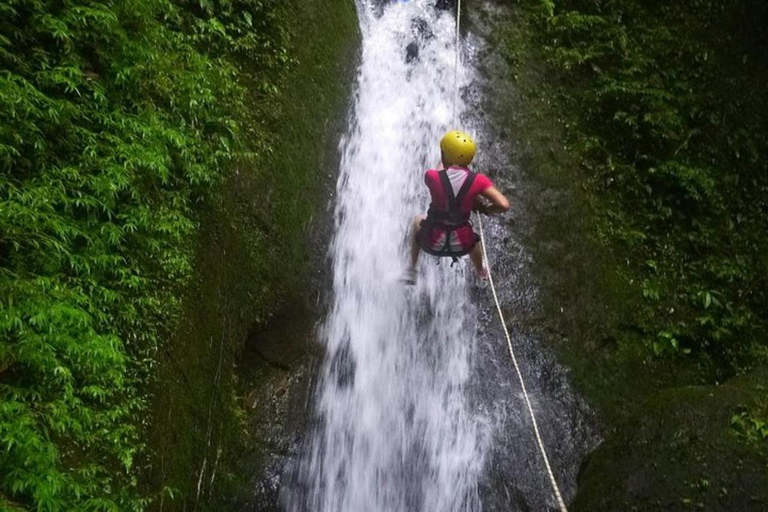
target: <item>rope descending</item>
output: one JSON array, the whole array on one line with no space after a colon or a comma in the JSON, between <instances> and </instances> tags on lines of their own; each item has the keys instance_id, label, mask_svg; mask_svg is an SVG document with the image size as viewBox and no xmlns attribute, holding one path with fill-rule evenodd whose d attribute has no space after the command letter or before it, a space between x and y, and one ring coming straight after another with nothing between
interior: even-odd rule
<instances>
[{"instance_id":1,"label":"rope descending","mask_svg":"<svg viewBox=\"0 0 768 512\"><path fill-rule=\"evenodd\" d=\"M513 347L510 334L507 328L494 283L489 260L481 216L477 215L481 245L488 275L488 279L496 307L507 342L508 347L520 384L528 411L530 415L537 444L543 459L546 471L552 487L560 512L568 512L560 490L550 464L530 399ZM457 0L456 31L456 48L454 64L454 87L453 110L453 123L456 124L458 96L457 78L460 55L460 33L461 11L461 0Z\"/></svg>"},{"instance_id":2,"label":"rope descending","mask_svg":"<svg viewBox=\"0 0 768 512\"><path fill-rule=\"evenodd\" d=\"M511 339L500 304L493 279L490 264L488 259L482 221L480 214L477 214L479 230L485 263L488 274L488 279L496 307L506 338L509 350L520 384L528 411L530 415L536 440L545 465L546 470L559 508L561 512L567 512L567 508L562 496L550 464L533 409L522 374L513 347Z\"/></svg>"}]
</instances>

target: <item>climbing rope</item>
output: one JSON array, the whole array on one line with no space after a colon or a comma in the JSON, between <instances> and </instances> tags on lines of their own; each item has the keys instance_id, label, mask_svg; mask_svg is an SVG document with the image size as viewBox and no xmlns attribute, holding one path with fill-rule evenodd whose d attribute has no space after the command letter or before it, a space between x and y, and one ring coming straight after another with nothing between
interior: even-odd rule
<instances>
[{"instance_id":1,"label":"climbing rope","mask_svg":"<svg viewBox=\"0 0 768 512\"><path fill-rule=\"evenodd\" d=\"M514 352L511 337L507 328L496 290L486 249L486 244L481 216L478 212L477 218L480 236L485 263L488 274L488 278L490 287L506 338L509 350L520 384L523 394L532 422L534 432L538 446L560 510L562 512L567 512L567 508L563 499L548 458L538 425L517 358Z\"/></svg>"},{"instance_id":2,"label":"climbing rope","mask_svg":"<svg viewBox=\"0 0 768 512\"><path fill-rule=\"evenodd\" d=\"M490 287L507 342L510 355L520 383L526 405L531 418L535 436L560 512L567 512L567 508L554 475L540 432L531 402L517 358L514 352L512 341L500 304L493 279L481 217L478 212L477 216L481 245ZM455 126L456 117L458 98L457 78L459 65L460 45L461 0L457 0L456 30L456 48L454 66L454 87L453 120Z\"/></svg>"},{"instance_id":3,"label":"climbing rope","mask_svg":"<svg viewBox=\"0 0 768 512\"><path fill-rule=\"evenodd\" d=\"M457 112L458 95L457 78L459 66L460 52L460 34L461 12L461 0L457 0L457 5L456 25L455 36L456 47L454 63L453 92L454 92L453 103L453 123L456 124Z\"/></svg>"}]
</instances>

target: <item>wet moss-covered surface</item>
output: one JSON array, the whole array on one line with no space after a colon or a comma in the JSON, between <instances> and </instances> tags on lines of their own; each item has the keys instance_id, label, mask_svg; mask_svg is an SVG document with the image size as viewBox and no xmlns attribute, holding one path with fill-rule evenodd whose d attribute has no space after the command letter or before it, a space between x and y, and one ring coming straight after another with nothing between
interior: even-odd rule
<instances>
[{"instance_id":1,"label":"wet moss-covered surface","mask_svg":"<svg viewBox=\"0 0 768 512\"><path fill-rule=\"evenodd\" d=\"M243 164L230 170L218 196L205 207L198 242L195 276L183 297L184 311L175 334L159 355L148 444L152 455L146 472L151 490L161 496L155 503L156 510L270 510L276 498L275 490L255 489L269 471L279 471L280 457L285 455L303 418L303 403L313 362L310 342L318 305L319 283L323 283L325 248L329 235L327 206L335 174L339 133L346 117L359 44L357 18L352 0L307 0L285 2L280 9L290 31L289 63L282 75L278 104L261 105L255 91L253 108L265 122L265 133L274 140L275 152L257 157L256 164Z\"/></svg>"},{"instance_id":2,"label":"wet moss-covered surface","mask_svg":"<svg viewBox=\"0 0 768 512\"><path fill-rule=\"evenodd\" d=\"M757 371L721 386L691 386L671 388L658 393L626 419L585 462L580 479L580 491L571 508L576 511L611 511L618 510L659 511L686 510L729 511L768 510L768 474L765 457L737 435L731 425L732 417L739 406L754 403L767 393L768 371Z\"/></svg>"},{"instance_id":3,"label":"wet moss-covered surface","mask_svg":"<svg viewBox=\"0 0 768 512\"><path fill-rule=\"evenodd\" d=\"M715 375L692 358L658 358L648 351L636 314L644 298L633 285L630 269L599 239L594 212L599 202L584 185L578 152L568 146L568 134L578 113L567 95L570 88L582 85L565 82L547 66L545 50L536 44L537 30L523 4L500 0L489 2L474 1L465 3L468 34L483 34L478 59L485 84L483 110L479 115L498 127L498 139L487 142L506 149L517 168L515 183L507 190L516 213L508 224L509 231L529 253L533 286L540 290L535 308L511 311L517 322L541 331L562 364L568 367L571 383L596 412L603 441L581 466L574 510L721 510L760 511L768 509L765 500L768 479L766 451L740 437L731 423L735 413L766 396L764 370L718 385Z\"/></svg>"}]
</instances>

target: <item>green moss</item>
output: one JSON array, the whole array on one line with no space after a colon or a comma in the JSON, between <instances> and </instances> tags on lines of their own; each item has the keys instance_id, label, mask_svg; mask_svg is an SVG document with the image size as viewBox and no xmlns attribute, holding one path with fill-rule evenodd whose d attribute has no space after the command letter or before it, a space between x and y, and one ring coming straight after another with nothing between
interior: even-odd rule
<instances>
[{"instance_id":1,"label":"green moss","mask_svg":"<svg viewBox=\"0 0 768 512\"><path fill-rule=\"evenodd\" d=\"M599 232L608 247L627 262L636 288L644 295L636 319L647 336L642 342L657 356L691 356L726 378L753 364L764 350L767 296L746 290L761 286L766 239L763 171L768 163L765 117L760 114L768 103L765 87L768 40L764 26L757 21L768 11L761 2L704 1L657 4L631 0L589 2L564 0L551 18L537 22L537 40L547 48L545 56L562 87L575 121L565 138L579 156L582 182L594 200Z\"/></svg>"},{"instance_id":2,"label":"green moss","mask_svg":"<svg viewBox=\"0 0 768 512\"><path fill-rule=\"evenodd\" d=\"M616 215L642 215L630 209L621 213L609 193L595 183L590 160L594 155L578 143L591 140L583 98L593 86L582 73L569 73L551 65L550 54L542 43L550 34L551 27L541 21L538 2L509 5L503 9L486 11L476 2L473 22L489 43L483 71L489 79L485 109L504 137L514 138L511 160L520 166L515 201L533 227L515 223L515 228L533 254L533 271L542 291L541 310L532 318L520 319L552 333L559 359L570 368L575 388L599 413L607 441L589 458L579 478L579 492L573 507L579 510L679 510L698 509L715 510L762 510L765 505L766 462L764 452L754 446L761 424L765 390L758 385L765 372L719 387L699 385L716 382L718 376L706 358L693 357L681 349L654 351L655 332L663 330L664 320L654 328L646 306L654 291L637 277L653 268L637 269L634 253L615 241L628 233L616 231Z\"/></svg>"},{"instance_id":3,"label":"green moss","mask_svg":"<svg viewBox=\"0 0 768 512\"><path fill-rule=\"evenodd\" d=\"M260 199L261 217L267 221L266 230L272 231L270 263L274 273L271 283L283 283L283 297L291 296L292 300L314 300L304 293L308 275L306 265L311 247L308 243L319 204L325 205L328 195L328 185L335 180L339 134L344 125L350 90L349 86L356 60L359 37L355 8L352 0L337 0L330 2L313 1L288 1L283 7L286 18L290 19L293 58L299 64L289 76L284 77L285 89L277 116L270 118L268 129L275 134L276 151L264 161L264 172L254 186L262 192Z\"/></svg>"},{"instance_id":4,"label":"green moss","mask_svg":"<svg viewBox=\"0 0 768 512\"><path fill-rule=\"evenodd\" d=\"M658 394L626 421L589 457L579 477L579 492L571 508L575 511L612 511L617 510L668 511L701 510L726 512L731 511L765 510L768 505L768 458L738 438L729 425L738 404L751 404L761 399L765 392L764 383L768 373L761 371L722 386L702 386L674 388Z\"/></svg>"},{"instance_id":5,"label":"green moss","mask_svg":"<svg viewBox=\"0 0 768 512\"><path fill-rule=\"evenodd\" d=\"M196 205L222 182L219 167L231 165L235 144L249 124L244 115L245 89L240 82L233 47L260 56L259 65L273 63L283 42L266 32L257 42L242 34L242 25L228 16L236 5L242 18L249 0L227 2L216 14L197 15L202 6L154 0L49 2L32 0L0 1L0 322L0 509L12 501L32 510L141 510L147 501L136 491L136 463L143 449L142 428L147 412L145 386L163 334L179 311L178 292L190 274ZM266 21L263 1L246 13L254 26ZM202 26L216 26L214 36Z\"/></svg>"},{"instance_id":6,"label":"green moss","mask_svg":"<svg viewBox=\"0 0 768 512\"><path fill-rule=\"evenodd\" d=\"M308 282L312 258L310 243L313 219L327 200L328 184L335 173L338 133L345 119L359 40L357 16L350 0L293 0L280 5L278 15L288 29L290 64L274 77L279 91L273 95L274 101L264 105L260 91L253 91L252 107L263 123L256 133L268 139L274 151L257 156L255 164L244 162L230 170L218 196L206 205L198 241L195 276L183 299L184 313L174 336L158 358L158 371L153 402L154 411L150 442L153 451L148 470L149 484L155 492L167 486L177 491L175 499L164 498L162 510L180 510L194 503L199 507L221 510L250 483L251 473L237 473L242 452L258 459L262 440L250 438L243 395L247 387L264 387L271 374L237 370L240 364L259 364L242 356L248 334L263 330L280 311L295 310L303 317L310 317ZM301 357L306 349L303 342L290 344L292 357ZM254 375L263 381L242 383L241 378L253 379ZM296 320L297 324L312 322Z\"/></svg>"},{"instance_id":7,"label":"green moss","mask_svg":"<svg viewBox=\"0 0 768 512\"><path fill-rule=\"evenodd\" d=\"M674 382L691 383L689 372L682 372L674 365L649 371L646 352L637 340L638 334L633 315L641 298L630 282L631 278L620 263L603 245L599 236L595 202L586 189L581 172L579 154L567 145L567 131L576 123L574 106L555 81L560 79L547 65L543 50L536 44L537 28L528 12L520 7L488 12L478 6L470 10L472 23L486 34L490 65L482 70L489 78L484 106L494 125L502 127L499 135L512 144L511 160L518 166L516 189L511 200L525 214L525 223L514 227L532 254L534 277L542 288L541 310L530 321L558 334L561 341L556 348L563 363L570 367L576 387L609 423L622 418L658 388ZM650 379L657 386L637 386Z\"/></svg>"},{"instance_id":8,"label":"green moss","mask_svg":"<svg viewBox=\"0 0 768 512\"><path fill-rule=\"evenodd\" d=\"M596 186L588 164L592 155L579 144L589 137L582 100L586 90L592 86L581 74L564 72L551 64L549 48L542 44L549 36L549 26L541 21L539 2L528 2L499 10L486 10L478 4L469 8L473 23L485 32L493 65L484 70L490 78L485 109L505 137L514 137L512 160L519 165L519 186L514 198L534 226L518 230L533 254L533 271L544 292L542 318L534 319L560 334L563 342L557 347L563 361L572 368L575 382L609 424L619 421L660 389L677 385L690 385L714 381L713 369L694 357L686 357L680 352L658 357L648 348L653 345L655 329L648 327L647 288L641 286L635 254L616 244L616 238L627 234L613 231L613 216L618 214L608 194Z\"/></svg>"}]
</instances>

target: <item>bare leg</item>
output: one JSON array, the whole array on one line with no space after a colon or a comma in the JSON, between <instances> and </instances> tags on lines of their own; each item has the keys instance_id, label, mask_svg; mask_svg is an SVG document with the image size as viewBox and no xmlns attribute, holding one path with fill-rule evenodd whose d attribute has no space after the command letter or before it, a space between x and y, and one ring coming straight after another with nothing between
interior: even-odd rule
<instances>
[{"instance_id":1,"label":"bare leg","mask_svg":"<svg viewBox=\"0 0 768 512\"><path fill-rule=\"evenodd\" d=\"M483 254L482 245L479 241L472 250L469 255L472 263L479 277L486 278L487 272L483 265Z\"/></svg>"},{"instance_id":2,"label":"bare leg","mask_svg":"<svg viewBox=\"0 0 768 512\"><path fill-rule=\"evenodd\" d=\"M421 222L427 218L423 215L419 215L414 218L412 223L410 239L410 253L411 263L410 270L415 271L420 253L421 249L417 241L417 238L421 228Z\"/></svg>"}]
</instances>

